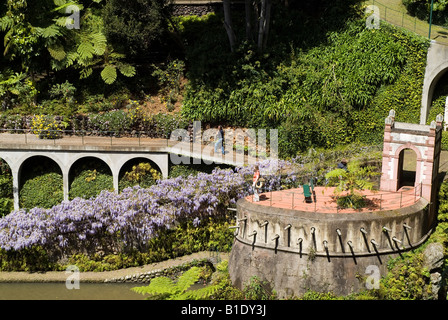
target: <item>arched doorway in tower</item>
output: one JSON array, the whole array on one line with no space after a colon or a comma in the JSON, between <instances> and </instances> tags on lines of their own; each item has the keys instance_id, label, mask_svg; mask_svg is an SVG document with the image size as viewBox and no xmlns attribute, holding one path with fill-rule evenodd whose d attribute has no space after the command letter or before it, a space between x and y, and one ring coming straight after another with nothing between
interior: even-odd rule
<instances>
[{"instance_id":1,"label":"arched doorway in tower","mask_svg":"<svg viewBox=\"0 0 448 320\"><path fill-rule=\"evenodd\" d=\"M408 148L402 149L399 155L398 168L398 175L397 173L398 181L398 189L405 188L414 187L416 179L417 159L417 155L415 151Z\"/></svg>"}]
</instances>

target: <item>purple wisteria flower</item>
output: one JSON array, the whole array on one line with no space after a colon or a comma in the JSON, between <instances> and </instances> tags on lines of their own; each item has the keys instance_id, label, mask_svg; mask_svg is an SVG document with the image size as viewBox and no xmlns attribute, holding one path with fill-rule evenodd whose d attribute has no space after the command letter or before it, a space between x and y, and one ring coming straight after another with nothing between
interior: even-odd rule
<instances>
[{"instance_id":1,"label":"purple wisteria flower","mask_svg":"<svg viewBox=\"0 0 448 320\"><path fill-rule=\"evenodd\" d=\"M183 221L192 221L197 226L204 217L222 214L224 209L246 194L243 177L232 170L215 169L211 174L200 173L196 177L165 179L146 189L138 187L126 188L119 194L105 190L93 199L78 198L64 202L49 209L35 208L28 211L22 210L15 211L0 219L0 248L7 250L19 250L39 245L50 252L62 255L78 252L117 252L131 248L143 249L150 239L163 229L170 228Z\"/></svg>"}]
</instances>

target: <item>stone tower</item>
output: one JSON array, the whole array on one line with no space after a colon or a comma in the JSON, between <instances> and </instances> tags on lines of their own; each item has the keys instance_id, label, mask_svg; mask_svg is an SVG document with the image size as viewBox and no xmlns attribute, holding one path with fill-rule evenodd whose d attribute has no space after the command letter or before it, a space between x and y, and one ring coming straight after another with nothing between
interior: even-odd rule
<instances>
[{"instance_id":1,"label":"stone tower","mask_svg":"<svg viewBox=\"0 0 448 320\"><path fill-rule=\"evenodd\" d=\"M388 117L385 120L385 124L382 167L382 174L380 184L380 190L396 192L403 186L402 180L404 149L414 150L416 157L415 177L413 185L416 192L431 203L435 203L437 194L437 183L441 145L441 138L443 115L438 115L436 121L432 121L430 125L396 122L395 119L395 111L391 110Z\"/></svg>"}]
</instances>

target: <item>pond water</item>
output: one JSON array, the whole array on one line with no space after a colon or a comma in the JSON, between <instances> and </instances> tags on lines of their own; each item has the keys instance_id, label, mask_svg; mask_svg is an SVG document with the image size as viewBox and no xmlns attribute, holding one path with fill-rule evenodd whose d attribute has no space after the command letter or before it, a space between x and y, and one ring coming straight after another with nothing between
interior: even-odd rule
<instances>
[{"instance_id":1,"label":"pond water","mask_svg":"<svg viewBox=\"0 0 448 320\"><path fill-rule=\"evenodd\" d=\"M64 281L63 283L0 283L0 300L144 300L145 296L136 293L130 290L132 287L141 286L145 284L125 283L80 283L79 289L67 289Z\"/></svg>"}]
</instances>

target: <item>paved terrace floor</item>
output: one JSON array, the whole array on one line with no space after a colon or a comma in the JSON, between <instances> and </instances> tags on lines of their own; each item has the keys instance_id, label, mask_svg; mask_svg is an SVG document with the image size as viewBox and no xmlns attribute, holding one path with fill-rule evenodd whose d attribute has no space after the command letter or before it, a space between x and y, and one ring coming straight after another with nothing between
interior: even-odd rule
<instances>
[{"instance_id":1,"label":"paved terrace floor","mask_svg":"<svg viewBox=\"0 0 448 320\"><path fill-rule=\"evenodd\" d=\"M420 199L419 187L404 187L397 192L375 191L365 190L360 192L365 198L367 204L365 208L359 209L351 209L353 208L342 209L338 208L334 195L334 187L327 187L315 186L313 196L309 198L311 202L306 202L302 188L298 188L278 191L260 193L260 202L253 202L253 196L247 196L245 200L264 206L296 210L301 211L328 213L341 213L368 212L384 210L392 210L412 205Z\"/></svg>"}]
</instances>

